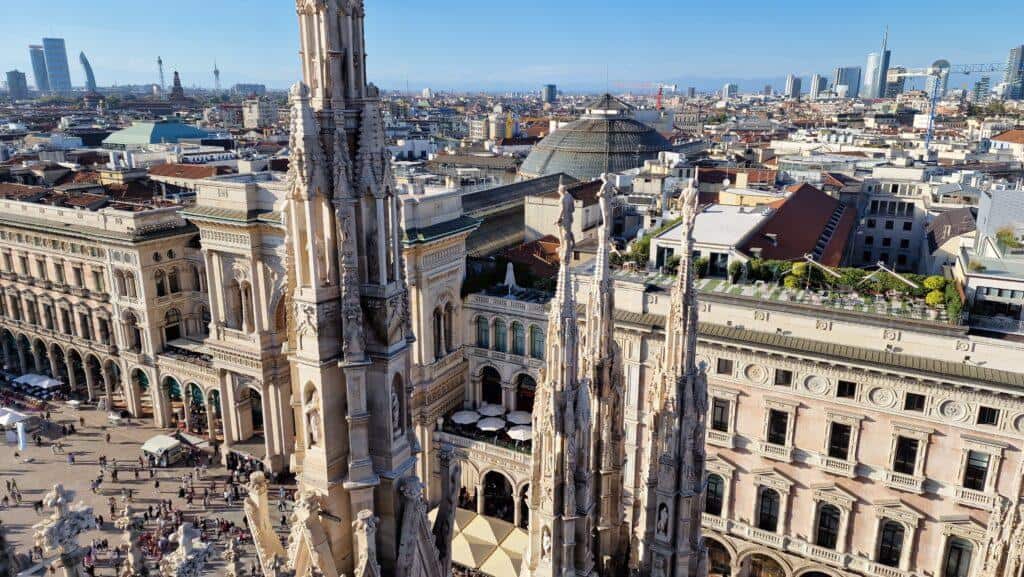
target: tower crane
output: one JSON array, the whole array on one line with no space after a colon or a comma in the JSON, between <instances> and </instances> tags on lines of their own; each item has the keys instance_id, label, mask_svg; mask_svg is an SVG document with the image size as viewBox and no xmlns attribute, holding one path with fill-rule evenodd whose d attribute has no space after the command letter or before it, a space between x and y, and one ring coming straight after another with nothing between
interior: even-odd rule
<instances>
[{"instance_id":1,"label":"tower crane","mask_svg":"<svg viewBox=\"0 0 1024 577\"><path fill-rule=\"evenodd\" d=\"M925 142L925 154L931 156L931 145L934 134L934 123L937 104L942 88L946 84L946 80L950 74L964 74L968 75L973 73L1006 71L1006 64L997 63L985 64L970 64L950 65L946 60L938 60L929 67L917 69L909 69L894 76L901 77L921 77L933 79L931 93L928 97L930 101L928 123Z\"/></svg>"}]
</instances>

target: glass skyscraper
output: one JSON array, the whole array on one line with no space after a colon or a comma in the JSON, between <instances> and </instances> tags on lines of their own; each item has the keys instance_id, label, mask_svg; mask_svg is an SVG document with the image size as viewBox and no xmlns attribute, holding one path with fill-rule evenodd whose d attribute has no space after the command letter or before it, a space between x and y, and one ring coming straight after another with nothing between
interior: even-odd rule
<instances>
[{"instance_id":1,"label":"glass skyscraper","mask_svg":"<svg viewBox=\"0 0 1024 577\"><path fill-rule=\"evenodd\" d=\"M50 88L53 92L60 94L70 94L72 90L67 56L64 38L43 38L43 50L45 55L46 69L49 80Z\"/></svg>"},{"instance_id":2,"label":"glass skyscraper","mask_svg":"<svg viewBox=\"0 0 1024 577\"><path fill-rule=\"evenodd\" d=\"M861 67L837 67L834 72L833 85L834 90L839 94L839 86L846 86L846 96L853 98L857 97L860 93L861 77Z\"/></svg>"},{"instance_id":3,"label":"glass skyscraper","mask_svg":"<svg viewBox=\"0 0 1024 577\"><path fill-rule=\"evenodd\" d=\"M1009 53L1004 80L1007 92L1006 97L1012 100L1020 100L1024 99L1024 44L1011 49Z\"/></svg>"},{"instance_id":4,"label":"glass skyscraper","mask_svg":"<svg viewBox=\"0 0 1024 577\"><path fill-rule=\"evenodd\" d=\"M39 92L45 93L50 91L50 87L43 46L39 45L30 45L29 47L35 85Z\"/></svg>"}]
</instances>

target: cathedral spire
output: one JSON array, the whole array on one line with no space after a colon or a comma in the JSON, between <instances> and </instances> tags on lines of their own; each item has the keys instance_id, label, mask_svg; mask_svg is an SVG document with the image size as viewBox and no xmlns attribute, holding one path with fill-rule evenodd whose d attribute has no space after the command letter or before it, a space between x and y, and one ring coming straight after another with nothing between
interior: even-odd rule
<instances>
[{"instance_id":1,"label":"cathedral spire","mask_svg":"<svg viewBox=\"0 0 1024 577\"><path fill-rule=\"evenodd\" d=\"M530 532L526 568L533 577L583 575L592 574L591 527L592 508L589 496L589 467L591 428L589 387L579 379L579 357L578 322L570 265L574 249L573 218L575 200L561 181L559 187L560 217L558 221L560 266L554 299L550 302L545 375L538 389L534 415L534 437Z\"/></svg>"},{"instance_id":2,"label":"cathedral spire","mask_svg":"<svg viewBox=\"0 0 1024 577\"><path fill-rule=\"evenodd\" d=\"M695 577L704 573L704 554L700 528L702 509L706 399L706 376L703 368L696 365L697 312L693 261L693 229L698 210L698 194L693 180L680 197L682 214L679 270L670 295L670 308L665 328L665 339L648 414L644 459L648 473L643 520L638 530L642 532L643 546L640 557L632 562L641 572L656 577Z\"/></svg>"}]
</instances>

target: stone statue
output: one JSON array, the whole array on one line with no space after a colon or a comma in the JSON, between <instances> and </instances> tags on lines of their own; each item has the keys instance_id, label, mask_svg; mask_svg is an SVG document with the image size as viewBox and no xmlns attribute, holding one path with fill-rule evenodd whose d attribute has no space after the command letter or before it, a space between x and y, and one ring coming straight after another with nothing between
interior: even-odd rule
<instances>
[{"instance_id":1,"label":"stone statue","mask_svg":"<svg viewBox=\"0 0 1024 577\"><path fill-rule=\"evenodd\" d=\"M234 538L230 538L228 542L227 547L222 556L225 561L225 577L240 577L241 573L241 569L238 556L236 549L236 541Z\"/></svg>"},{"instance_id":2,"label":"stone statue","mask_svg":"<svg viewBox=\"0 0 1024 577\"><path fill-rule=\"evenodd\" d=\"M403 428L401 420L401 409L398 393L393 386L392 388L390 398L390 406L393 431L393 435L396 437L401 434Z\"/></svg>"},{"instance_id":3,"label":"stone statue","mask_svg":"<svg viewBox=\"0 0 1024 577\"><path fill-rule=\"evenodd\" d=\"M125 562L121 567L118 577L134 577L148 574L148 569L145 564L142 552L137 545L139 533L139 520L132 517L129 508L125 507L123 514L115 523L116 527L123 530L122 537L122 547L125 552Z\"/></svg>"},{"instance_id":4,"label":"stone statue","mask_svg":"<svg viewBox=\"0 0 1024 577\"><path fill-rule=\"evenodd\" d=\"M319 445L320 435L320 421L319 410L314 407L307 412L307 424L310 442L310 447Z\"/></svg>"},{"instance_id":5,"label":"stone statue","mask_svg":"<svg viewBox=\"0 0 1024 577\"><path fill-rule=\"evenodd\" d=\"M92 509L80 502L72 506L68 504L72 496L58 483L43 497L43 506L51 510L50 515L40 522L34 525L35 532L34 537L35 545L41 547L46 555L59 556L62 564L64 577L78 577L79 557L82 551L77 542L79 535L88 530L97 528Z\"/></svg>"},{"instance_id":6,"label":"stone statue","mask_svg":"<svg viewBox=\"0 0 1024 577\"><path fill-rule=\"evenodd\" d=\"M212 545L199 541L196 533L191 524L186 522L181 525L176 533L178 548L172 553L160 561L160 571L166 577L199 577L202 573L204 567L213 550Z\"/></svg>"}]
</instances>

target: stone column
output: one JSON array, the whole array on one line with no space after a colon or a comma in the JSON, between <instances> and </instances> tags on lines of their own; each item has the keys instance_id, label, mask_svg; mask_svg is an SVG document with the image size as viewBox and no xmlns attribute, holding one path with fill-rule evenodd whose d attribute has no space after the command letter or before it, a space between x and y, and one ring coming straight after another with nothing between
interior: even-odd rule
<instances>
[{"instance_id":1,"label":"stone column","mask_svg":"<svg viewBox=\"0 0 1024 577\"><path fill-rule=\"evenodd\" d=\"M18 359L19 367L19 371L22 375L28 373L28 356L24 348L18 345L16 340L16 351Z\"/></svg>"},{"instance_id":2,"label":"stone column","mask_svg":"<svg viewBox=\"0 0 1024 577\"><path fill-rule=\"evenodd\" d=\"M38 350L33 343L30 343L33 359L33 364L34 372L38 374L43 372L44 368L41 355Z\"/></svg>"},{"instance_id":3,"label":"stone column","mask_svg":"<svg viewBox=\"0 0 1024 577\"><path fill-rule=\"evenodd\" d=\"M85 359L83 359L83 368L85 375L88 402L93 402L95 399L95 391L94 374L90 369Z\"/></svg>"},{"instance_id":4,"label":"stone column","mask_svg":"<svg viewBox=\"0 0 1024 577\"><path fill-rule=\"evenodd\" d=\"M75 369L70 359L70 355L65 357L65 365L67 370L68 378L68 384L71 391L76 391L80 384L78 382Z\"/></svg>"},{"instance_id":5,"label":"stone column","mask_svg":"<svg viewBox=\"0 0 1024 577\"><path fill-rule=\"evenodd\" d=\"M377 241L378 259L378 281L381 286L385 286L388 281L388 267L387 256L388 248L386 235L387 227L385 217L384 198L376 198Z\"/></svg>"},{"instance_id":6,"label":"stone column","mask_svg":"<svg viewBox=\"0 0 1024 577\"><path fill-rule=\"evenodd\" d=\"M104 385L104 390L107 400L108 410L112 409L113 405L112 406L113 385L111 371L110 372L105 364L101 364L101 374Z\"/></svg>"},{"instance_id":7,"label":"stone column","mask_svg":"<svg viewBox=\"0 0 1024 577\"><path fill-rule=\"evenodd\" d=\"M510 412L515 410L515 400L516 388L514 382L505 381L501 382L503 407Z\"/></svg>"},{"instance_id":8,"label":"stone column","mask_svg":"<svg viewBox=\"0 0 1024 577\"><path fill-rule=\"evenodd\" d=\"M476 499L477 513L482 515L484 512L484 488L483 481L482 477L476 486Z\"/></svg>"},{"instance_id":9,"label":"stone column","mask_svg":"<svg viewBox=\"0 0 1024 577\"><path fill-rule=\"evenodd\" d=\"M59 374L58 369L58 365L55 356L51 353L47 356L49 363L50 375L53 378L57 379Z\"/></svg>"},{"instance_id":10,"label":"stone column","mask_svg":"<svg viewBox=\"0 0 1024 577\"><path fill-rule=\"evenodd\" d=\"M219 385L222 420L223 420L222 427L224 437L223 446L221 453L222 464L227 464L227 455L230 451L234 441L234 432L235 412L236 408L234 400L234 395L229 392L233 388L230 382L228 373L224 371L219 371Z\"/></svg>"}]
</instances>

